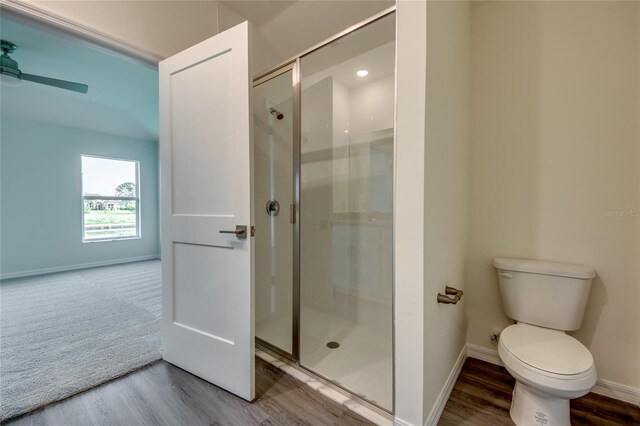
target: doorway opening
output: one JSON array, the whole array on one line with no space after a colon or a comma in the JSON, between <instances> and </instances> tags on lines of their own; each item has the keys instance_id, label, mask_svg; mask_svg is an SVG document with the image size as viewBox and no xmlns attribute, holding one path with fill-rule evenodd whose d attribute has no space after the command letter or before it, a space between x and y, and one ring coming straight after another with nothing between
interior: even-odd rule
<instances>
[{"instance_id":1,"label":"doorway opening","mask_svg":"<svg viewBox=\"0 0 640 426\"><path fill-rule=\"evenodd\" d=\"M0 28L3 50L0 120L1 124L0 289L0 387L2 391L0 422L60 400L130 372L162 358L161 313L161 272L159 256L158 177L158 70L154 67L99 47L61 29L17 14L6 13L3 4Z\"/></svg>"}]
</instances>

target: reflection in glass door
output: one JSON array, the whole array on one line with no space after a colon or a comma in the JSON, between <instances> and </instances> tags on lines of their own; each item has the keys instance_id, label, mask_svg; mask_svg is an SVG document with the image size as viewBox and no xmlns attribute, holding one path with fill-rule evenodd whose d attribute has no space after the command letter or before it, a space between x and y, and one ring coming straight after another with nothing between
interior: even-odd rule
<instances>
[{"instance_id":1,"label":"reflection in glass door","mask_svg":"<svg viewBox=\"0 0 640 426\"><path fill-rule=\"evenodd\" d=\"M255 237L256 255L255 279L256 299L255 313L256 317L256 336L275 349L290 355L293 354L293 227L291 212L293 202L293 104L292 71L289 70L255 87L253 93L254 139L254 196L256 233Z\"/></svg>"}]
</instances>

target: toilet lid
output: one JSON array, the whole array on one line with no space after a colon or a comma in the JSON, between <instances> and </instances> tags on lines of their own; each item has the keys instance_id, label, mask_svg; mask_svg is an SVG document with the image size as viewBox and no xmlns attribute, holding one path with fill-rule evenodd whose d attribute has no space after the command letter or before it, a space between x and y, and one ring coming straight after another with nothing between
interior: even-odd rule
<instances>
[{"instance_id":1,"label":"toilet lid","mask_svg":"<svg viewBox=\"0 0 640 426\"><path fill-rule=\"evenodd\" d=\"M593 357L587 348L574 338L560 331L533 326L526 324L515 324L504 329L500 335L500 343L513 355L521 361L537 369L556 374L565 375L573 375L585 372L593 366Z\"/></svg>"}]
</instances>

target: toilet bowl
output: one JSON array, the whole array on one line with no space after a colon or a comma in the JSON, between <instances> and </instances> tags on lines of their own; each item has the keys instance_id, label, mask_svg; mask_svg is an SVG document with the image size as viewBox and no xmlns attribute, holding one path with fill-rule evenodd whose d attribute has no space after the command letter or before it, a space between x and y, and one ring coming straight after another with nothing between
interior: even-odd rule
<instances>
[{"instance_id":1,"label":"toilet bowl","mask_svg":"<svg viewBox=\"0 0 640 426\"><path fill-rule=\"evenodd\" d=\"M518 322L501 331L498 346L499 355L508 372L516 379L510 412L510 416L517 426L570 426L570 399L578 398L588 393L596 383L597 373L592 355L586 347L564 332L577 330L581 324L595 271L591 267L563 263L505 258L495 258L493 264L497 269L503 306L506 314Z\"/></svg>"},{"instance_id":2,"label":"toilet bowl","mask_svg":"<svg viewBox=\"0 0 640 426\"><path fill-rule=\"evenodd\" d=\"M557 425L561 426L570 425L569 412L569 400L581 397L588 393L596 383L597 374L592 355L579 341L561 331L544 328L521 323L503 329L498 346L499 355L505 367L516 380L510 412L511 417L516 425L541 425L546 426Z\"/></svg>"}]
</instances>

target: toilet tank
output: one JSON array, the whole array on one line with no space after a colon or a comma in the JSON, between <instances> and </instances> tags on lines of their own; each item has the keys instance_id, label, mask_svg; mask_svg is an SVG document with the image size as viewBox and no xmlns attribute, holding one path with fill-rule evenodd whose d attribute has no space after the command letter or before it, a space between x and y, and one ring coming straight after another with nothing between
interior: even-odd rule
<instances>
[{"instance_id":1,"label":"toilet tank","mask_svg":"<svg viewBox=\"0 0 640 426\"><path fill-rule=\"evenodd\" d=\"M504 310L507 316L517 321L548 328L566 331L573 331L580 328L590 291L592 279L595 275L595 271L592 267L581 265L533 260L506 258L495 258L492 265L497 269L500 289Z\"/></svg>"}]
</instances>

